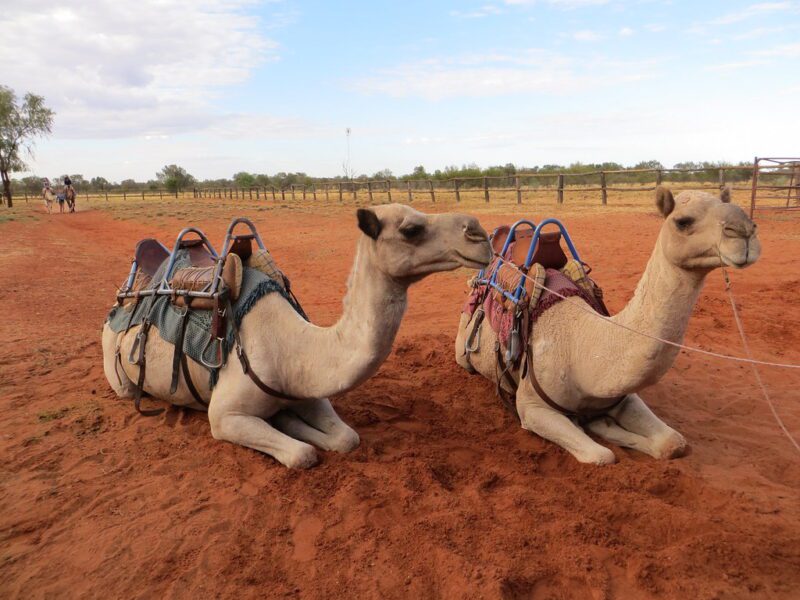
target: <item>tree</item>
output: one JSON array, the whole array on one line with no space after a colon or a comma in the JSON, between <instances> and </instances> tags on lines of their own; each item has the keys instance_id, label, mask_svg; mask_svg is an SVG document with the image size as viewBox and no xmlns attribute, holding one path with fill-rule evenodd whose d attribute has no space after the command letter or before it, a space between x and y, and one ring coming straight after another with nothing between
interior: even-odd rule
<instances>
[{"instance_id":1,"label":"tree","mask_svg":"<svg viewBox=\"0 0 800 600\"><path fill-rule=\"evenodd\" d=\"M238 188L247 189L252 188L255 184L256 180L255 176L247 172L240 172L233 175L233 179Z\"/></svg>"},{"instance_id":2,"label":"tree","mask_svg":"<svg viewBox=\"0 0 800 600\"><path fill-rule=\"evenodd\" d=\"M195 178L191 175L183 168L173 164L165 166L157 175L158 180L172 193L177 193L191 185L195 182Z\"/></svg>"},{"instance_id":3,"label":"tree","mask_svg":"<svg viewBox=\"0 0 800 600\"><path fill-rule=\"evenodd\" d=\"M99 176L91 179L90 184L93 189L98 190L104 190L109 186L109 182L103 177Z\"/></svg>"},{"instance_id":4,"label":"tree","mask_svg":"<svg viewBox=\"0 0 800 600\"><path fill-rule=\"evenodd\" d=\"M10 88L0 85L0 176L2 177L3 191L8 207L13 205L9 173L24 170L26 166L20 155L22 149L31 155L34 138L51 133L54 111L44 106L44 98L30 93L26 94L21 104L17 103L16 93Z\"/></svg>"}]
</instances>

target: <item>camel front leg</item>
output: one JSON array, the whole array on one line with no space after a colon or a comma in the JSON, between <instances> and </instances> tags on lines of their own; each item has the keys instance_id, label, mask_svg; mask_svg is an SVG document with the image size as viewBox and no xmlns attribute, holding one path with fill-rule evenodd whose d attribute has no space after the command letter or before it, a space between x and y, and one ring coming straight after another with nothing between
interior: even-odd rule
<instances>
[{"instance_id":1,"label":"camel front leg","mask_svg":"<svg viewBox=\"0 0 800 600\"><path fill-rule=\"evenodd\" d=\"M615 456L611 450L595 442L579 427L564 415L547 406L536 393L527 378L517 391L516 400L516 408L521 420L522 427L560 446L572 454L579 462L595 464L611 464L615 462Z\"/></svg>"},{"instance_id":2,"label":"camel front leg","mask_svg":"<svg viewBox=\"0 0 800 600\"><path fill-rule=\"evenodd\" d=\"M325 437L326 449L344 453L349 452L359 446L360 439L357 433L338 416L328 398L294 402L287 407L288 411L300 418L301 422L322 433ZM307 440L322 448L312 440Z\"/></svg>"},{"instance_id":3,"label":"camel front leg","mask_svg":"<svg viewBox=\"0 0 800 600\"><path fill-rule=\"evenodd\" d=\"M636 448L657 459L665 459L674 458L684 455L686 448L686 440L681 434L667 425L652 412L636 393L628 395L625 401L608 413L624 430L645 439L647 443L643 448ZM598 435L604 435L598 431Z\"/></svg>"},{"instance_id":4,"label":"camel front leg","mask_svg":"<svg viewBox=\"0 0 800 600\"><path fill-rule=\"evenodd\" d=\"M318 461L317 454L313 447L282 433L257 416L245 414L238 409L241 403L235 402L228 402L218 396L216 390L211 400L208 412L212 435L215 439L227 441L254 449L269 455L287 467L300 469L314 466Z\"/></svg>"}]
</instances>

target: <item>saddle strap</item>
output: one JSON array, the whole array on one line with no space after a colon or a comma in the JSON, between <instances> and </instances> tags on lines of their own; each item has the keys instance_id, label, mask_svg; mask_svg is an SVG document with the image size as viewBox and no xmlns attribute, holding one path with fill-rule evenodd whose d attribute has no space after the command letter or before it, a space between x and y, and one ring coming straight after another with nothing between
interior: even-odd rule
<instances>
[{"instance_id":1,"label":"saddle strap","mask_svg":"<svg viewBox=\"0 0 800 600\"><path fill-rule=\"evenodd\" d=\"M269 395L286 400L295 401L309 400L311 398L303 398L292 396L276 390L265 383L253 372L243 346L235 316L229 298L228 300L227 309L230 316L230 321L236 348L236 352L242 367L243 371L253 382L258 388Z\"/></svg>"},{"instance_id":2,"label":"saddle strap","mask_svg":"<svg viewBox=\"0 0 800 600\"><path fill-rule=\"evenodd\" d=\"M201 397L193 382L189 369L187 357L184 353L181 358L181 365L186 385L196 402L205 407L208 408L209 404Z\"/></svg>"},{"instance_id":3,"label":"saddle strap","mask_svg":"<svg viewBox=\"0 0 800 600\"><path fill-rule=\"evenodd\" d=\"M174 346L172 369L172 377L171 381L170 394L174 395L177 390L180 372L181 361L184 354L183 349L186 329L188 324L191 302L191 298L187 296L187 301L189 302L183 312L178 331L178 336Z\"/></svg>"},{"instance_id":4,"label":"saddle strap","mask_svg":"<svg viewBox=\"0 0 800 600\"><path fill-rule=\"evenodd\" d=\"M591 420L605 415L620 404L628 396L625 395L608 400L613 400L612 404L601 409L585 409L577 411L570 410L563 407L553 400L542 388L536 377L530 352L526 352L526 360L525 365L534 389L541 399L552 408L565 416L577 418L583 421Z\"/></svg>"},{"instance_id":5,"label":"saddle strap","mask_svg":"<svg viewBox=\"0 0 800 600\"><path fill-rule=\"evenodd\" d=\"M140 358L137 362L139 369L139 373L134 398L134 404L137 411L143 416L155 416L164 412L164 408L154 409L141 409L141 402L144 391L144 387L146 367L146 344L150 326L151 324L149 320L145 320L140 331L136 336L142 336L139 338L140 350Z\"/></svg>"}]
</instances>

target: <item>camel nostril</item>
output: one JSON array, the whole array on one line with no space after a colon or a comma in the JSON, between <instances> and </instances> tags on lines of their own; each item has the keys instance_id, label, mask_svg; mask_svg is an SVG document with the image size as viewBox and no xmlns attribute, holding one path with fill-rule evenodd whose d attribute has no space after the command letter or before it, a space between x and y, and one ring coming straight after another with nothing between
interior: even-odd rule
<instances>
[{"instance_id":1,"label":"camel nostril","mask_svg":"<svg viewBox=\"0 0 800 600\"><path fill-rule=\"evenodd\" d=\"M746 228L742 226L738 226L726 225L723 229L723 233L728 237L738 237L749 238L751 234Z\"/></svg>"}]
</instances>

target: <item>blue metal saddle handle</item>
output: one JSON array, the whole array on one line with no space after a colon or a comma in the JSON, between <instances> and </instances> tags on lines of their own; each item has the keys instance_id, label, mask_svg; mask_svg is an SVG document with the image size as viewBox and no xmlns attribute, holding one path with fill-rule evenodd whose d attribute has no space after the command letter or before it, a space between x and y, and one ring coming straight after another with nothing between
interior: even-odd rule
<instances>
[{"instance_id":1,"label":"blue metal saddle handle","mask_svg":"<svg viewBox=\"0 0 800 600\"><path fill-rule=\"evenodd\" d=\"M532 264L532 260L543 228L548 225L554 225L558 227L564 239L571 254L583 271L583 264L572 240L563 224L557 218L547 218L535 226L532 222L524 219L516 222L510 229L501 253L501 258L504 258L509 246L514 240L517 226L526 224L535 230L531 239L525 261L521 268L526 274ZM517 305L525 293L525 282L522 278L513 293L509 293L496 283L500 263L487 281L489 285Z\"/></svg>"}]
</instances>

